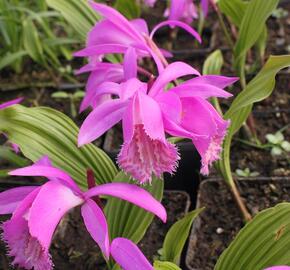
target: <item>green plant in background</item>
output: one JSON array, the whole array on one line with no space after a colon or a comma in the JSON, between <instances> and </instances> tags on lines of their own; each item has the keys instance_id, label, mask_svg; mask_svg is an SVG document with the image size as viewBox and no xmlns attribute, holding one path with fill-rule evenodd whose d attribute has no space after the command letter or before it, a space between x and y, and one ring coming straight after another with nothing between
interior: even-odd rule
<instances>
[{"instance_id":1,"label":"green plant in background","mask_svg":"<svg viewBox=\"0 0 290 270\"><path fill-rule=\"evenodd\" d=\"M255 171L251 172L249 168L244 168L246 169L241 170L243 169L236 169L235 173L236 173L237 176L242 177L246 177L244 178L251 177L255 177L260 175L260 173Z\"/></svg>"},{"instance_id":2,"label":"green plant in background","mask_svg":"<svg viewBox=\"0 0 290 270\"><path fill-rule=\"evenodd\" d=\"M26 58L30 57L33 61L47 69L51 76L55 78L55 73L62 64L60 59L71 60L72 56L71 52L72 45L80 41L70 37L70 30L67 24L63 27L64 21L60 13L49 10L45 1L41 0L33 2L27 0L25 1L13 0L15 1L0 0L0 35L3 43L0 49L0 70L8 66L12 67L18 73L22 72L24 68L24 62Z\"/></svg>"},{"instance_id":3,"label":"green plant in background","mask_svg":"<svg viewBox=\"0 0 290 270\"><path fill-rule=\"evenodd\" d=\"M286 152L290 152L290 142L289 142L286 140L285 140L284 136L281 131L279 131L274 134L268 134L265 136L267 140L270 143L267 145L270 149L271 147L271 155L275 156L280 155L281 155Z\"/></svg>"},{"instance_id":4,"label":"green plant in background","mask_svg":"<svg viewBox=\"0 0 290 270\"><path fill-rule=\"evenodd\" d=\"M68 101L70 105L70 112L72 117L75 118L77 115L77 105L76 103L80 101L84 96L85 95L84 91L79 90L73 93L69 93L62 91L55 92L50 96L53 98L57 99L61 99L68 100Z\"/></svg>"},{"instance_id":5,"label":"green plant in background","mask_svg":"<svg viewBox=\"0 0 290 270\"><path fill-rule=\"evenodd\" d=\"M272 92L275 86L275 78L277 73L282 69L290 66L290 55L285 55L283 56L271 56L261 70L238 95L233 99L229 108L224 115L224 119L229 119L231 122L228 132L223 145L223 151L220 160L215 164L218 170L228 185L242 212L245 220L250 220L251 216L248 212L241 198L237 188L231 171L230 158L231 143L234 135L238 132L245 122L252 111L253 104L267 98ZM209 56L205 63L203 70L203 74L219 74L223 63L223 57L220 51L216 51ZM213 104L221 114L223 114L222 110L216 98L212 100Z\"/></svg>"}]
</instances>

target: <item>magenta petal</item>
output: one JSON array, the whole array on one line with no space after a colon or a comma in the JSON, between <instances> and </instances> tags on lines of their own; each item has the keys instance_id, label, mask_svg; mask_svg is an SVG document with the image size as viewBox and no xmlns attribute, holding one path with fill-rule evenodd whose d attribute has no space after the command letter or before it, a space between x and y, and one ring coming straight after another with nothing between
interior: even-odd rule
<instances>
[{"instance_id":1,"label":"magenta petal","mask_svg":"<svg viewBox=\"0 0 290 270\"><path fill-rule=\"evenodd\" d=\"M137 56L135 48L129 47L125 54L124 59L124 74L125 80L128 80L132 78L136 78L137 76Z\"/></svg>"},{"instance_id":2,"label":"magenta petal","mask_svg":"<svg viewBox=\"0 0 290 270\"><path fill-rule=\"evenodd\" d=\"M270 267L263 270L290 270L290 267L288 266L272 266L274 267Z\"/></svg>"},{"instance_id":3,"label":"magenta petal","mask_svg":"<svg viewBox=\"0 0 290 270\"><path fill-rule=\"evenodd\" d=\"M7 102L5 102L1 104L0 105L0 110L1 110L3 109L19 103L24 99L22 98L18 98Z\"/></svg>"},{"instance_id":4,"label":"magenta petal","mask_svg":"<svg viewBox=\"0 0 290 270\"><path fill-rule=\"evenodd\" d=\"M189 65L185 63L181 62L174 62L164 69L164 71L158 76L149 93L150 96L154 96L164 89L164 87L170 82L180 77L187 75L200 75L200 73Z\"/></svg>"},{"instance_id":5,"label":"magenta petal","mask_svg":"<svg viewBox=\"0 0 290 270\"><path fill-rule=\"evenodd\" d=\"M9 172L9 175L22 176L36 176L45 177L51 180L60 182L60 183L65 185L72 189L76 192L79 193L81 192L78 186L77 185L68 174L61 170L60 169L49 166L34 164L34 165L14 170Z\"/></svg>"},{"instance_id":6,"label":"magenta petal","mask_svg":"<svg viewBox=\"0 0 290 270\"><path fill-rule=\"evenodd\" d=\"M50 245L54 231L59 222L66 212L74 207L83 203L83 199L75 195L72 190L65 186L52 181L47 183L42 186L30 209L29 214L29 219L28 223L30 232L30 234L38 240L41 244L43 246L48 248Z\"/></svg>"},{"instance_id":7,"label":"magenta petal","mask_svg":"<svg viewBox=\"0 0 290 270\"><path fill-rule=\"evenodd\" d=\"M9 214L13 212L23 200L27 195L37 188L37 187L32 186L28 186L26 187L19 187L11 189L8 190L0 193L0 214Z\"/></svg>"},{"instance_id":8,"label":"magenta petal","mask_svg":"<svg viewBox=\"0 0 290 270\"><path fill-rule=\"evenodd\" d=\"M88 198L95 196L105 195L112 196L128 201L154 214L160 218L164 222L166 222L167 216L165 209L160 202L153 197L150 193L143 189L135 185L123 183L111 183L105 184L92 188L85 193L85 197Z\"/></svg>"},{"instance_id":9,"label":"magenta petal","mask_svg":"<svg viewBox=\"0 0 290 270\"><path fill-rule=\"evenodd\" d=\"M192 84L190 83L196 84L209 84L213 86L215 86L222 89L228 86L233 84L240 79L237 77L229 77L217 75L203 75L189 80L185 83Z\"/></svg>"},{"instance_id":10,"label":"magenta petal","mask_svg":"<svg viewBox=\"0 0 290 270\"><path fill-rule=\"evenodd\" d=\"M110 252L109 247L110 246L109 239L108 226L106 220L106 218L101 208L92 200L91 199L87 199L85 203L82 206L81 211L84 222L88 231L92 237L94 239L101 249L106 258L109 259Z\"/></svg>"},{"instance_id":11,"label":"magenta petal","mask_svg":"<svg viewBox=\"0 0 290 270\"><path fill-rule=\"evenodd\" d=\"M137 32L132 26L128 20L120 13L116 10L115 9L103 4L96 3L92 1L88 1L93 9L99 13L104 17L109 20L129 35L133 37L137 37L142 40L142 35Z\"/></svg>"},{"instance_id":12,"label":"magenta petal","mask_svg":"<svg viewBox=\"0 0 290 270\"><path fill-rule=\"evenodd\" d=\"M149 32L147 22L143 19L138 18L138 19L131 20L130 23L137 31L143 35L146 34L144 35L149 35Z\"/></svg>"},{"instance_id":13,"label":"magenta petal","mask_svg":"<svg viewBox=\"0 0 290 270\"><path fill-rule=\"evenodd\" d=\"M201 43L201 38L199 34L191 27L187 24L180 21L174 20L168 20L163 22L162 22L155 26L151 33L150 34L150 38L152 39L156 31L160 29L161 27L169 25L169 26L174 27L172 26L177 26L183 29L189 33L194 37L196 38L199 43Z\"/></svg>"},{"instance_id":14,"label":"magenta petal","mask_svg":"<svg viewBox=\"0 0 290 270\"><path fill-rule=\"evenodd\" d=\"M83 49L74 53L73 55L76 57L80 57L93 56L105 54L114 53L125 53L127 49L127 46L118 44L99 44L101 45L96 45L89 47Z\"/></svg>"},{"instance_id":15,"label":"magenta petal","mask_svg":"<svg viewBox=\"0 0 290 270\"><path fill-rule=\"evenodd\" d=\"M125 238L115 238L112 243L111 246L111 254L115 261L125 270L154 270L153 266L152 266L143 254L139 249L136 244L135 245L132 241Z\"/></svg>"},{"instance_id":16,"label":"magenta petal","mask_svg":"<svg viewBox=\"0 0 290 270\"><path fill-rule=\"evenodd\" d=\"M26 196L22 202L21 202L10 220L3 223L2 227L3 231L3 240L8 244L9 251L8 255L14 257L13 265L18 265L24 268L28 269L43 270L43 269L50 270L52 269L52 263L48 251L48 247L42 246L40 242L34 237L30 233L27 219L30 208L34 200L37 196L41 188L39 187L34 190Z\"/></svg>"},{"instance_id":17,"label":"magenta petal","mask_svg":"<svg viewBox=\"0 0 290 270\"><path fill-rule=\"evenodd\" d=\"M127 103L127 101L122 101L117 99L115 100L107 101L94 109L89 115L81 126L78 138L78 147L91 142L96 139L117 123L121 120Z\"/></svg>"},{"instance_id":18,"label":"magenta petal","mask_svg":"<svg viewBox=\"0 0 290 270\"><path fill-rule=\"evenodd\" d=\"M179 122L181 120L182 112L182 107L180 99L175 93L171 90L167 92L162 92L161 94L157 95L155 99L158 103L162 111L163 116L172 120L175 122Z\"/></svg>"},{"instance_id":19,"label":"magenta petal","mask_svg":"<svg viewBox=\"0 0 290 270\"><path fill-rule=\"evenodd\" d=\"M19 216L17 217L12 217L12 219L3 223L2 225L3 233L3 240L7 243L8 249L8 255L14 257L12 265L17 265L21 267L26 269L43 270L53 270L53 264L47 247L42 246L38 240L30 234L27 220L24 218Z\"/></svg>"},{"instance_id":20,"label":"magenta petal","mask_svg":"<svg viewBox=\"0 0 290 270\"><path fill-rule=\"evenodd\" d=\"M157 139L161 141L165 141L165 136L162 118L162 115L161 110L158 103L152 98L145 94L141 92L140 91L137 95L135 105L135 117L134 115L135 124L143 124L146 133L152 140ZM137 115L138 110L140 114L141 115ZM138 120L138 116L140 117ZM150 114L147 113L150 112Z\"/></svg>"},{"instance_id":21,"label":"magenta petal","mask_svg":"<svg viewBox=\"0 0 290 270\"><path fill-rule=\"evenodd\" d=\"M206 99L212 97L220 97L227 98L232 96L233 95L215 86L209 84L205 84L193 83L195 84L188 83L184 83L170 89L170 92L174 92L176 94L180 97L200 97Z\"/></svg>"}]
</instances>

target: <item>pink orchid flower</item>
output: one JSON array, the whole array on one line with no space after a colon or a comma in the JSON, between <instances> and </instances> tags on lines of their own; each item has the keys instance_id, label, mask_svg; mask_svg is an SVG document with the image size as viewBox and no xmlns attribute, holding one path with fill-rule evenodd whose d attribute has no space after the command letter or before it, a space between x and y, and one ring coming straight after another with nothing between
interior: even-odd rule
<instances>
[{"instance_id":1,"label":"pink orchid flower","mask_svg":"<svg viewBox=\"0 0 290 270\"><path fill-rule=\"evenodd\" d=\"M112 241L111 248L111 254L115 261L125 270L154 270L153 266L150 263L139 249L135 243L134 243L130 240L123 238L116 238Z\"/></svg>"},{"instance_id":2,"label":"pink orchid flower","mask_svg":"<svg viewBox=\"0 0 290 270\"><path fill-rule=\"evenodd\" d=\"M61 170L52 166L48 158L44 157L34 165L12 171L9 175L26 176L40 176L48 178L49 181L40 187L22 187L16 188L0 193L0 214L13 214L11 219L3 223L2 227L3 231L3 238L6 242L9 248L9 255L15 257L13 263L27 269L44 270L49 270L53 268L49 249L55 229L63 216L71 209L81 204L81 211L84 222L88 231L92 237L100 247L105 257L109 259L110 251L110 245L108 227L104 213L100 206L95 202L94 198L102 195L107 196L113 196L130 202L158 216L165 222L166 220L166 212L163 206L149 193L141 188L131 184L121 183L110 183L97 186L92 188L85 192L81 191L77 185L68 174Z\"/></svg>"},{"instance_id":3,"label":"pink orchid flower","mask_svg":"<svg viewBox=\"0 0 290 270\"><path fill-rule=\"evenodd\" d=\"M97 93L98 86L104 82L109 81L118 83L124 81L124 75L123 66L120 64L98 62L94 64L90 63L80 69L75 73L78 75L87 72L91 72L89 76L88 80L86 84L86 93L84 98L82 101L80 108L80 113L86 109L90 106L90 107L94 108L105 101L111 98L110 94L99 97L96 95Z\"/></svg>"},{"instance_id":4,"label":"pink orchid flower","mask_svg":"<svg viewBox=\"0 0 290 270\"><path fill-rule=\"evenodd\" d=\"M222 89L235 82L238 78L231 78L220 76L201 76L197 70L182 62L176 62L169 65L157 78L149 90L148 85L134 78L120 84L108 82L101 85L98 93L99 95L111 93L120 98L108 101L95 108L86 119L81 127L77 144L80 146L90 142L97 138L121 120L123 125L124 143L118 157L118 164L124 170L142 183L150 182L152 174L160 177L163 172L174 173L179 157L176 147L166 140L165 132L171 135L191 139L202 157L202 164L201 173L208 174L208 166L218 159L221 151L221 145L227 129L229 122L222 119L211 104L206 100L210 97L230 97L231 95ZM186 75L197 75L197 77L165 91L165 87L172 81Z\"/></svg>"},{"instance_id":5,"label":"pink orchid flower","mask_svg":"<svg viewBox=\"0 0 290 270\"><path fill-rule=\"evenodd\" d=\"M2 110L6 108L14 105L19 103L23 100L22 96L21 98L16 98L18 99L11 100L7 102L0 104L0 110ZM11 146L13 150L15 153L19 153L19 146L17 144L11 143ZM5 134L3 135L6 137L8 137Z\"/></svg>"},{"instance_id":6,"label":"pink orchid flower","mask_svg":"<svg viewBox=\"0 0 290 270\"><path fill-rule=\"evenodd\" d=\"M108 6L90 1L91 7L105 18L97 23L88 34L87 43L87 47L84 49L75 53L74 55L80 57L89 57L91 62L100 61L103 55L108 54L113 54L118 53L125 54L128 48L132 47L136 49L138 57L152 57L157 65L159 71L164 70L164 64L162 60L166 56L170 56L169 52L162 51L162 53L152 40L154 34L159 28L167 25L172 26L177 26L183 28L196 38L201 43L201 38L197 32L185 23L179 21L169 20L161 23L156 26L155 27L150 34L146 22L142 19L137 19L129 21L121 14L114 9Z\"/></svg>"},{"instance_id":7,"label":"pink orchid flower","mask_svg":"<svg viewBox=\"0 0 290 270\"><path fill-rule=\"evenodd\" d=\"M165 10L164 16L167 17L171 20L179 20L184 22L188 24L191 24L193 20L194 19L198 18L198 14L196 5L193 2L193 0L171 0L170 2L170 6L169 8ZM201 6L204 16L207 16L209 3L208 0L201 0Z\"/></svg>"},{"instance_id":8,"label":"pink orchid flower","mask_svg":"<svg viewBox=\"0 0 290 270\"><path fill-rule=\"evenodd\" d=\"M270 267L263 270L290 270L290 267L288 266L272 266L274 267Z\"/></svg>"}]
</instances>

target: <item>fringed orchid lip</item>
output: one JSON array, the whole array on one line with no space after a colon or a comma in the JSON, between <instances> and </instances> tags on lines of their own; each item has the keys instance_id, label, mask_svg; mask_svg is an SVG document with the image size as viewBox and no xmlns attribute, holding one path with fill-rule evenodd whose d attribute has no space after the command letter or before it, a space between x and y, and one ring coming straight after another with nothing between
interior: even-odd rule
<instances>
[{"instance_id":1,"label":"fringed orchid lip","mask_svg":"<svg viewBox=\"0 0 290 270\"><path fill-rule=\"evenodd\" d=\"M11 219L5 222L2 227L4 232L2 236L8 247L10 256L14 257L13 265L18 265L27 269L45 270L51 270L53 266L49 252L49 249L55 229L62 218L69 210L77 206L81 205L81 213L87 230L98 245L107 259L110 255L110 242L107 221L102 209L92 198L98 197L103 195L116 197L130 202L156 215L165 222L166 220L166 212L163 206L148 192L141 188L134 185L123 183L110 183L97 186L93 186L94 179L90 179L91 188L83 193L68 174L61 170L52 166L50 160L46 157L44 157L33 165L12 171L8 174L19 176L40 176L48 178L50 180L40 187L23 187L13 189L0 193L0 214L13 214Z\"/></svg>"}]
</instances>

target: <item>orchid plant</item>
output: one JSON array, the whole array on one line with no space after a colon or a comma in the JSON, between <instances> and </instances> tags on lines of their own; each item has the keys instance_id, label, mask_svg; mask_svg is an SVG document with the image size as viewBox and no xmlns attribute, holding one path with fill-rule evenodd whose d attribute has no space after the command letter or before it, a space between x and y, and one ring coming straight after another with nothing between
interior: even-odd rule
<instances>
[{"instance_id":1,"label":"orchid plant","mask_svg":"<svg viewBox=\"0 0 290 270\"><path fill-rule=\"evenodd\" d=\"M237 82L238 77L227 77L208 72L201 75L199 71L187 64L179 61L169 63L167 59L172 56L170 52L158 47L153 38L156 31L163 26L181 27L201 43L201 36L187 24L194 16L193 1L171 1L169 20L160 23L149 32L147 24L142 18L129 20L116 10L104 4L89 1L89 5L97 18L102 17L87 34L86 47L74 54L78 57L87 57L89 62L76 73L90 72L80 110L92 109L79 130L67 116L49 108L26 108L17 104L22 100L18 99L0 105L0 130L35 164L10 171L9 175L46 177L46 181L43 185L15 188L0 193L0 214L12 214L11 218L2 224L2 236L8 247L8 254L14 258L13 264L27 269L44 270L54 269L49 250L53 235L62 217L73 208L80 206L83 220L88 232L99 247L109 269L140 270L180 269L177 265L193 220L202 209L197 209L172 226L163 244L161 261L149 262L136 244L141 240L155 215L165 222L167 215L161 203L163 188L162 176L164 172L174 173L178 165L179 156L178 149L169 136L190 139L201 156L201 173L207 176L213 163L222 158L218 165L244 213L248 214L232 177L229 161L230 145L233 134L239 129L251 111L253 103L261 100L269 95L273 89L276 73L282 68L290 65L290 56L272 57L258 74L233 101L229 110L223 115L216 98L231 98L231 94L223 89ZM282 230L289 225L290 206L287 202L266 210L249 222L219 259L215 270L240 269L245 265L259 265L259 270L272 265L289 264L289 248L285 249L289 236ZM124 141L117 159L121 173L104 152L91 143L119 122L122 122ZM208 1L202 0L203 15L207 15ZM241 48L241 56L243 61L248 44ZM151 69L145 65L146 61L151 61L156 65ZM267 15L274 4L270 4L263 14ZM261 0L252 0L257 7L261 6ZM280 266L266 269L286 269L289 267ZM148 6L153 6L155 1L144 1ZM277 255L270 256L271 246ZM257 262L251 255L257 251ZM52 0L47 0L52 4L58 4ZM283 252L288 256L277 256ZM106 204L101 202L106 197Z\"/></svg>"}]
</instances>

